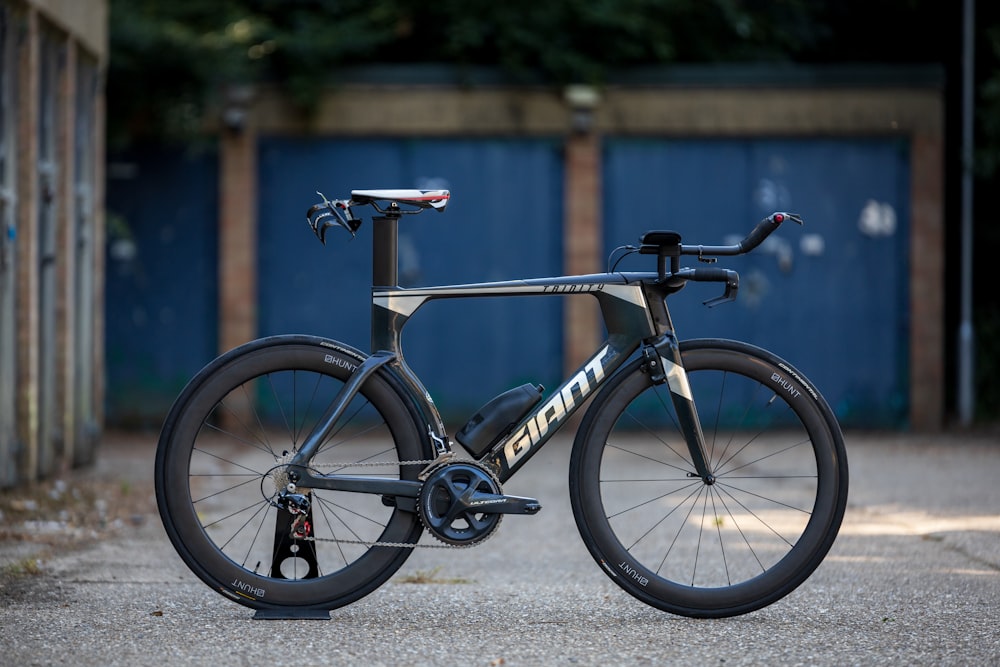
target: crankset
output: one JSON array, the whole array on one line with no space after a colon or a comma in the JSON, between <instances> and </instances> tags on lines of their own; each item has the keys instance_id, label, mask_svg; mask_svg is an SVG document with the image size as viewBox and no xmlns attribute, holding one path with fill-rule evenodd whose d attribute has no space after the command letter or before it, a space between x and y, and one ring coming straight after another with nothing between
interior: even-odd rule
<instances>
[{"instance_id":1,"label":"crankset","mask_svg":"<svg viewBox=\"0 0 1000 667\"><path fill-rule=\"evenodd\" d=\"M484 468L472 463L455 462L445 464L431 471L422 487L418 501L418 510L420 518L429 531L440 540L448 544L465 546L475 544L485 539L495 530L504 514L536 514L542 507L536 499L503 495L499 482Z\"/></svg>"}]
</instances>

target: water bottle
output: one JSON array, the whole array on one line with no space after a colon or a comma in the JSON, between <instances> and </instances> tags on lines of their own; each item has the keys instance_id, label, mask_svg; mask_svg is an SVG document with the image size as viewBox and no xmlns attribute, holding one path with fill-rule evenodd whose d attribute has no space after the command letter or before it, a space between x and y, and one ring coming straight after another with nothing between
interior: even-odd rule
<instances>
[{"instance_id":1,"label":"water bottle","mask_svg":"<svg viewBox=\"0 0 1000 667\"><path fill-rule=\"evenodd\" d=\"M475 458L480 458L503 437L509 434L521 419L535 406L541 401L544 387L528 383L509 390L492 399L477 411L473 416L455 435L456 440Z\"/></svg>"}]
</instances>

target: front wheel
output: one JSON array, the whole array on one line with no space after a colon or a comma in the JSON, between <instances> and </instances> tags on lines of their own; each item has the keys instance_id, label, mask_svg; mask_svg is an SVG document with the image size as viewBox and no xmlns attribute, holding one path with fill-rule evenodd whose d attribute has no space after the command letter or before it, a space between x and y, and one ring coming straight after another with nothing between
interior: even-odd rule
<instances>
[{"instance_id":1,"label":"front wheel","mask_svg":"<svg viewBox=\"0 0 1000 667\"><path fill-rule=\"evenodd\" d=\"M404 562L423 531L416 514L396 507L378 495L325 490L298 490L310 498L311 508L294 527L291 513L276 506L275 496L288 486L287 465L363 358L347 347L307 336L279 336L250 343L219 358L196 376L177 400L164 425L157 450L155 477L158 506L168 536L185 563L208 585L234 601L256 609L332 609L359 599L386 581ZM310 463L318 472L415 480L420 468L399 463L429 458L429 444L417 424L412 407L387 373L379 372L366 380Z\"/></svg>"},{"instance_id":2,"label":"front wheel","mask_svg":"<svg viewBox=\"0 0 1000 667\"><path fill-rule=\"evenodd\" d=\"M718 339L682 342L681 355L705 437L708 462L714 479L706 484L696 472L671 401L669 384L654 384L641 358L619 373L596 398L579 429L571 457L569 496L580 533L592 555L616 584L635 597L655 607L690 617L722 617L747 613L777 601L800 585L821 562L837 535L846 505L848 481L847 460L841 430L825 401L800 373L770 353L746 344Z\"/></svg>"}]
</instances>

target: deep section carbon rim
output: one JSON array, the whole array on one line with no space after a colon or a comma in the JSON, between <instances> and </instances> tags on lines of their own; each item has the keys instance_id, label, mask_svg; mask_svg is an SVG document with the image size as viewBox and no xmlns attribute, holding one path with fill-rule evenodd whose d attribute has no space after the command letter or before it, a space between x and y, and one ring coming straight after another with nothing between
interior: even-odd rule
<instances>
[{"instance_id":1,"label":"deep section carbon rim","mask_svg":"<svg viewBox=\"0 0 1000 667\"><path fill-rule=\"evenodd\" d=\"M757 609L792 591L817 566L835 537L846 500L846 464L839 432L832 432L823 410L807 384L790 371L740 351L697 349L685 352L684 362L703 428L713 483L705 483L696 473L673 408L667 384L652 385L647 374L637 370L609 390L599 415L587 424L589 442L574 452L573 476L580 475L573 498L581 531L592 552L630 593L658 607L694 616L724 616Z\"/></svg>"},{"instance_id":2,"label":"deep section carbon rim","mask_svg":"<svg viewBox=\"0 0 1000 667\"><path fill-rule=\"evenodd\" d=\"M163 431L157 477L161 515L178 552L199 576L228 596L250 606L341 606L371 591L400 566L411 550L369 546L374 542L414 543L421 529L414 513L397 510L377 495L320 490L295 489L310 500L311 512L296 517L276 507L273 500L289 483L285 467L342 386L356 361L320 347L277 345L248 352L197 381ZM419 435L403 403L382 378L374 377L363 386L312 461L317 472L415 479L420 467L398 465L398 461L424 458Z\"/></svg>"}]
</instances>

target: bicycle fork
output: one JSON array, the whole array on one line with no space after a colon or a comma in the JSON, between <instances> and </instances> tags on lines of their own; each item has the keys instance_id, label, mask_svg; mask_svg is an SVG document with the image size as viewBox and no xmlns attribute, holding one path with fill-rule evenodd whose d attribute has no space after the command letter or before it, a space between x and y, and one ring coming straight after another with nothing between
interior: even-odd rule
<instances>
[{"instance_id":1,"label":"bicycle fork","mask_svg":"<svg viewBox=\"0 0 1000 667\"><path fill-rule=\"evenodd\" d=\"M647 362L652 382L656 384L668 384L672 403L698 477L707 485L715 484L715 478L709 466L704 437L693 396L682 361L679 346L675 337L669 333L664 335L658 341L643 346L642 353ZM688 473L693 477L695 473Z\"/></svg>"}]
</instances>

